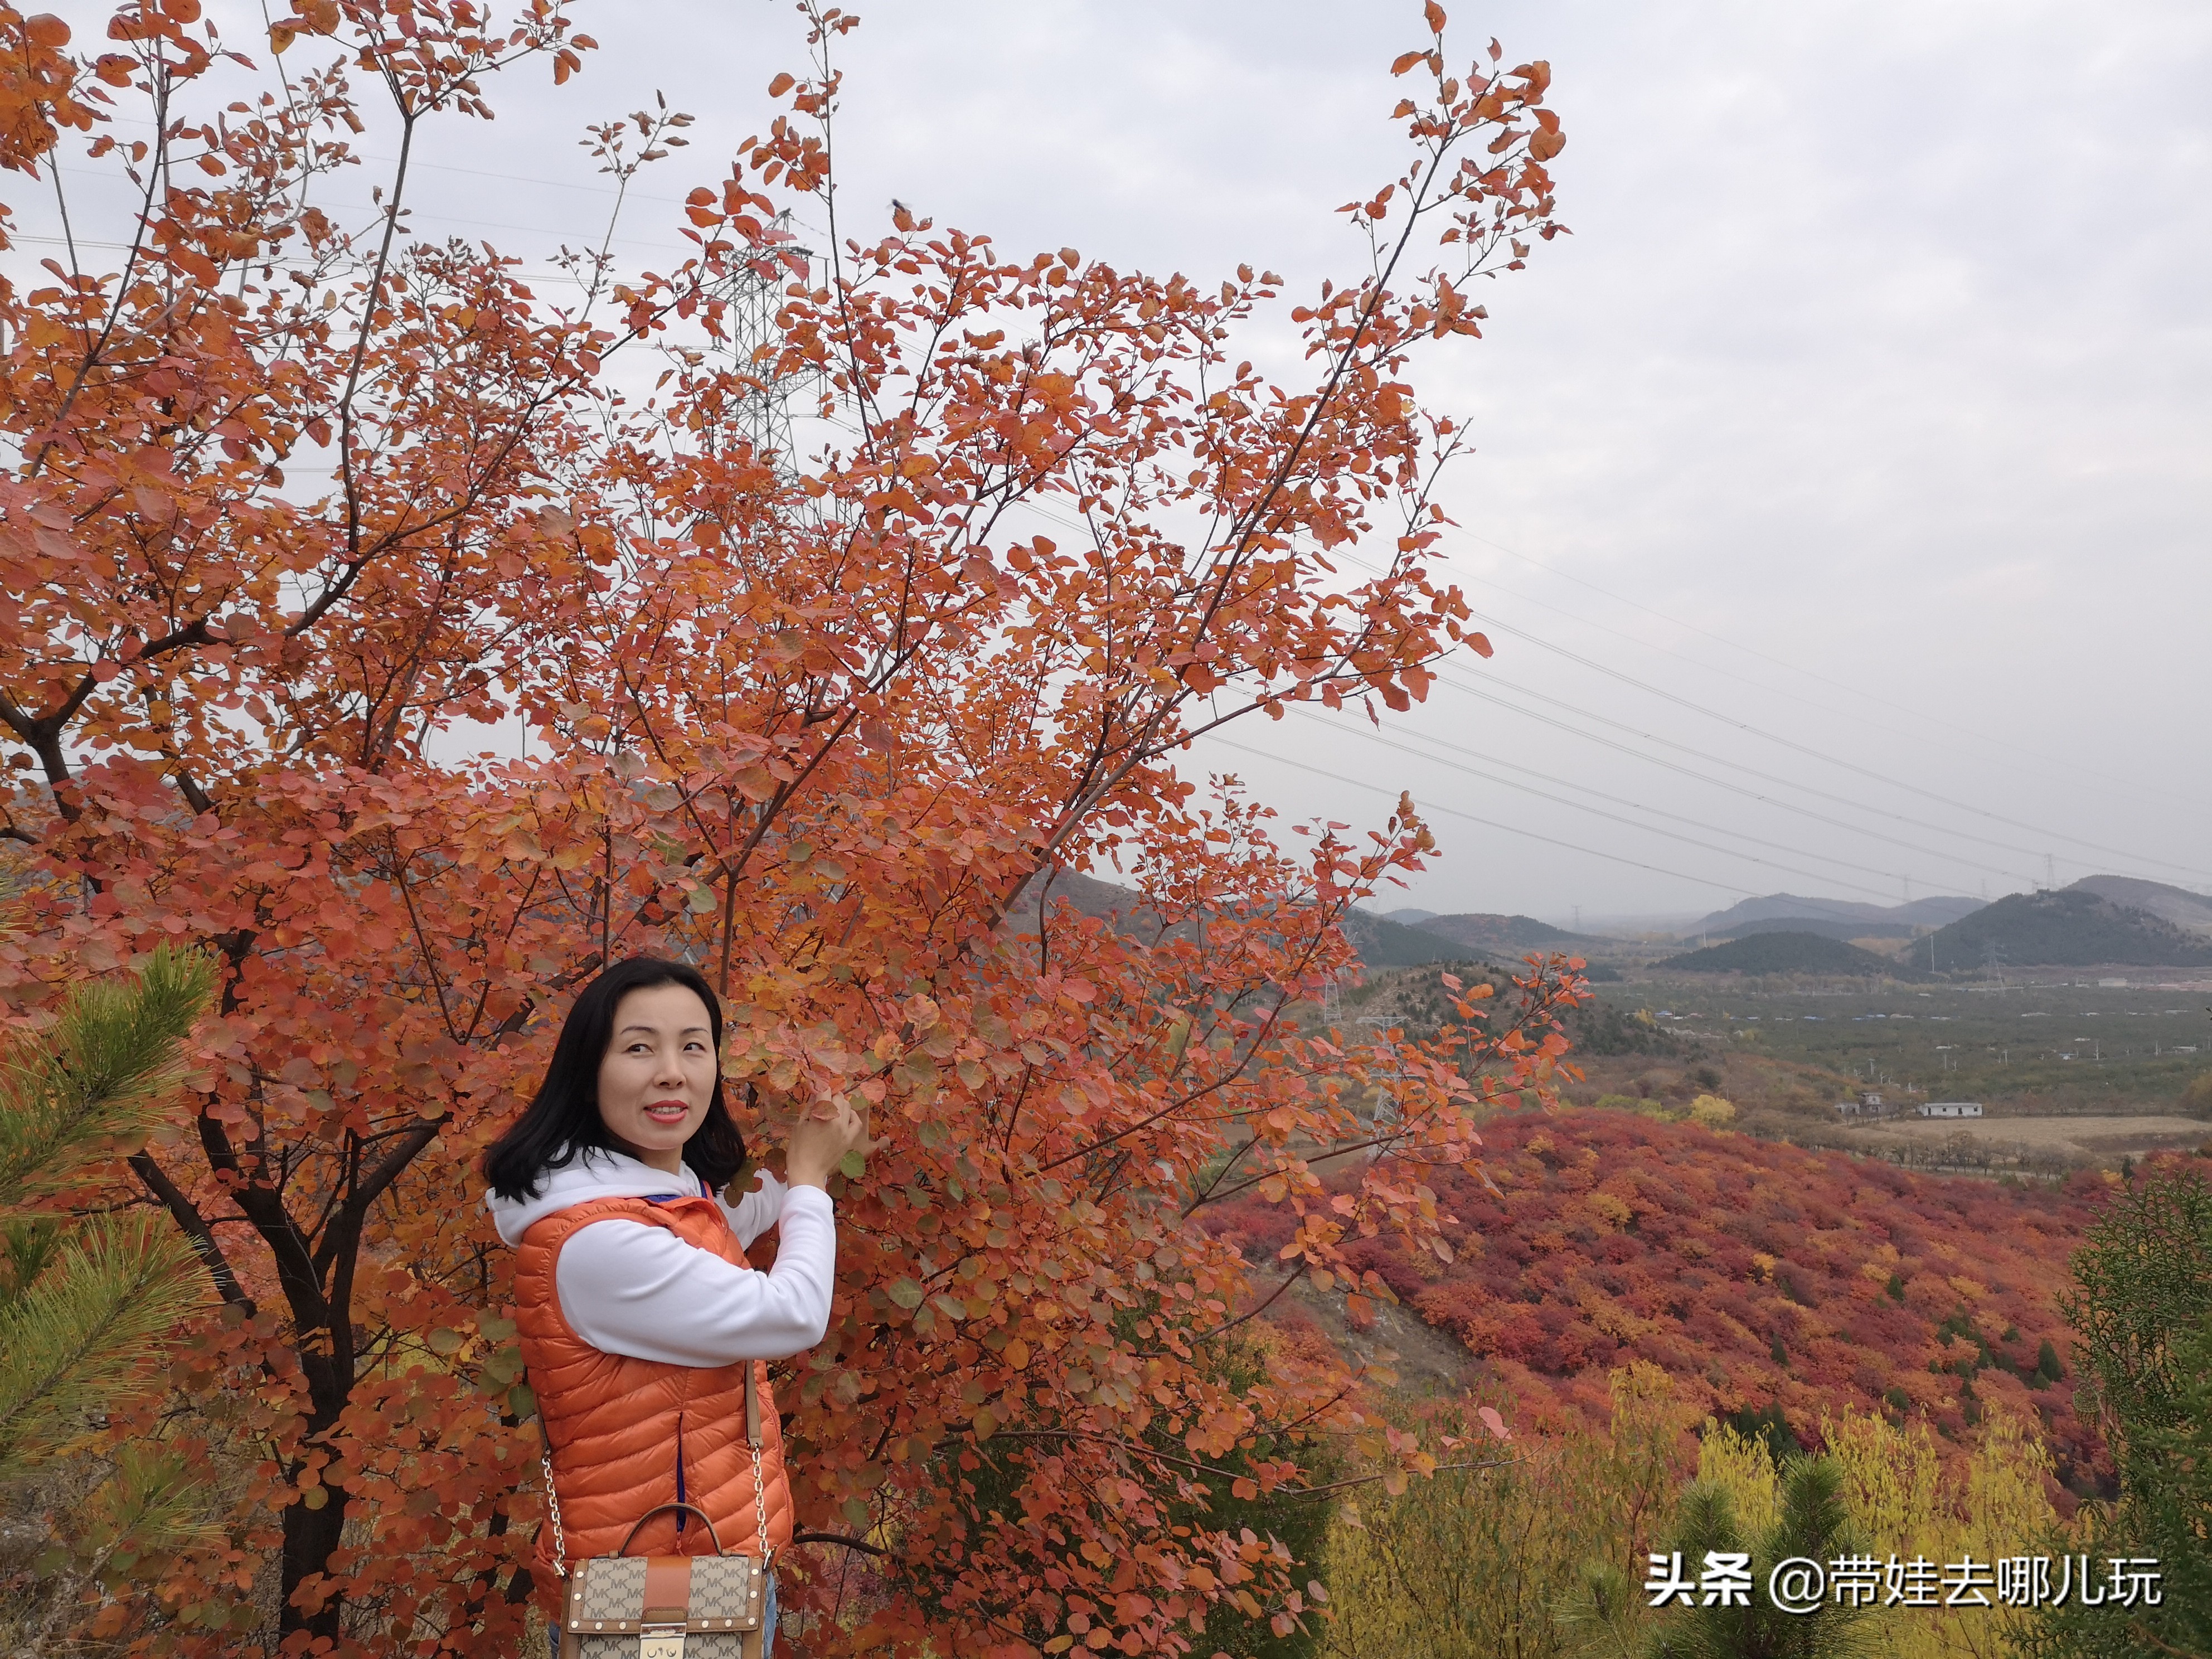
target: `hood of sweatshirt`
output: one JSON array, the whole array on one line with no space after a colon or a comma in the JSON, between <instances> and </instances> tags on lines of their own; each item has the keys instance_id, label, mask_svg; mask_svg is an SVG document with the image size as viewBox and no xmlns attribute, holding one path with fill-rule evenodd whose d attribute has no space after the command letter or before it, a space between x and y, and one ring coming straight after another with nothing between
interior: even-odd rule
<instances>
[{"instance_id":1,"label":"hood of sweatshirt","mask_svg":"<svg viewBox=\"0 0 2212 1659\"><path fill-rule=\"evenodd\" d=\"M488 1194L486 1202L502 1240L511 1247L519 1246L530 1226L547 1216L585 1202L613 1198L659 1198L700 1195L705 1191L701 1178L685 1164L673 1176L627 1155L599 1149L585 1149L568 1164L540 1173L537 1196L516 1201Z\"/></svg>"}]
</instances>

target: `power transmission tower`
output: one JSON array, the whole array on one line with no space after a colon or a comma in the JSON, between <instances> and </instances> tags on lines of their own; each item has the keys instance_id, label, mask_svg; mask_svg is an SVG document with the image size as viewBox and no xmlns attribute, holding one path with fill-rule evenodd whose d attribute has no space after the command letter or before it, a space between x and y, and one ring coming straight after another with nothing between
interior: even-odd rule
<instances>
[{"instance_id":1,"label":"power transmission tower","mask_svg":"<svg viewBox=\"0 0 2212 1659\"><path fill-rule=\"evenodd\" d=\"M780 474L788 476L796 470L789 407L791 398L818 379L814 371L778 374L775 363L787 338L778 318L784 304L784 288L793 279L781 264L784 253L794 254L811 264L811 249L785 242L777 246L774 275L763 276L750 264L742 264L725 280L722 295L727 306L724 319L727 342L738 371L759 380L759 386L738 399L732 410L732 424ZM787 211L777 217L778 228L789 230L790 216Z\"/></svg>"}]
</instances>

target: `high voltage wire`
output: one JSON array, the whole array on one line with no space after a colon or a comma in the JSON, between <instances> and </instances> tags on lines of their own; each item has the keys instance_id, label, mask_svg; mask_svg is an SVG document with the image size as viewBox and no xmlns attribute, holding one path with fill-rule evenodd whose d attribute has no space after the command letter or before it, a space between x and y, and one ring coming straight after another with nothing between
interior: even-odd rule
<instances>
[{"instance_id":1,"label":"high voltage wire","mask_svg":"<svg viewBox=\"0 0 2212 1659\"><path fill-rule=\"evenodd\" d=\"M1480 753L1428 734L1407 732L1401 735L1413 736L1420 743L1489 764L1504 767L1510 770L1523 773L1548 783L1577 791L1631 810L1671 820L1705 832L1735 838L1795 856L1833 864L1840 867L1903 883L1917 882L1924 888L1933 888L1940 884L1912 875L1910 872L1893 871L1867 866L1791 844L1774 842L1739 830L1710 823L1603 792L1571 780L1554 776L1528 766L1498 757ZM1387 742L1390 746L1403 748L1402 744L1392 743L1379 733L1354 726L1342 729L1364 741ZM1527 789L1527 786L1512 783L1510 780L1498 779L1466 767L1454 767L1459 770L1513 787ZM1303 717L1320 724L1334 726L1322 716L1301 708L1299 712ZM1853 827L1822 817L1820 820L1849 830ZM1578 810L1591 810L1574 802L1565 802ZM1452 763L1439 760L1436 763L1449 766ZM1948 856L1938 853L1932 855L1939 857Z\"/></svg>"},{"instance_id":2,"label":"high voltage wire","mask_svg":"<svg viewBox=\"0 0 2212 1659\"><path fill-rule=\"evenodd\" d=\"M2201 878L2212 876L2212 872L2174 861L2147 857L2004 817L1880 773L1742 721L1722 711L1713 709L1547 641L1510 623L1480 612L1469 613L1489 625L1632 687L1769 741L1793 750L1815 760L1867 776L1874 781L1936 800L1940 804L2056 841L2063 842L2136 863L2179 872ZM1712 755L1644 733L1638 733L1651 741L1660 742L1703 758L1757 775L1780 785L1853 806L1856 810L1889 817L1957 839L1970 840L2030 857L2048 855L2029 848L2024 848L1962 830L1920 820L1881 808L1869 806L1809 786L1798 784ZM1332 555L1375 576L1382 574L1355 555ZM1572 709L1573 706L1554 698L1543 699ZM1514 710L1532 718L1543 719L1528 710ZM1606 719L1581 709L1573 710L1597 720ZM1455 681L1446 681L1462 689L1470 689ZM1917 848L1937 856L1945 856L1932 850ZM1514 705L1501 702L1500 706L1513 709ZM1531 692L1527 695L1542 697L1544 694ZM1607 720L1607 724L1620 726L1620 722ZM1546 721L1557 726L1559 721ZM1972 862L1960 858L1960 862Z\"/></svg>"},{"instance_id":3,"label":"high voltage wire","mask_svg":"<svg viewBox=\"0 0 2212 1659\"><path fill-rule=\"evenodd\" d=\"M1692 875L1587 847L1512 824L1500 823L1447 806L1431 805L1419 809L1424 812L1437 813L1570 850L1743 896L1750 896L1751 888ZM1311 764L1267 753L1211 732L1199 739L1356 788L1395 797L1401 792L1387 787L1343 776Z\"/></svg>"},{"instance_id":4,"label":"high voltage wire","mask_svg":"<svg viewBox=\"0 0 2212 1659\"><path fill-rule=\"evenodd\" d=\"M1476 619L1589 669L1762 739L1886 785L1996 823L2115 857L2203 877L2212 872L2172 861L2150 858L2021 821L1960 801L1825 752L1684 697L1547 641L1510 623L1473 611Z\"/></svg>"},{"instance_id":5,"label":"high voltage wire","mask_svg":"<svg viewBox=\"0 0 2212 1659\"><path fill-rule=\"evenodd\" d=\"M1437 681L1450 689L1494 704L1512 713L1680 775L1858 836L1879 840L1911 850L2014 880L2027 879L2002 867L1985 864L1967 855L1929 847L1836 817L1698 771L1510 702L1468 682L1439 672ZM1663 738L1543 693L1500 680L1492 683L1669 748L1785 787L1937 833L2038 857L2039 853L1875 807Z\"/></svg>"},{"instance_id":6,"label":"high voltage wire","mask_svg":"<svg viewBox=\"0 0 2212 1659\"><path fill-rule=\"evenodd\" d=\"M1690 623L1491 539L1451 526L1449 532L1489 548L1730 648L1886 708L1890 708L1975 739L2034 757L2036 752L2018 744L1987 735L1772 656L1693 623ZM1500 588L1497 591L1650 649L1678 657L1762 690L1775 691L1828 713L1843 713L1833 707L1741 675L1534 598ZM2145 797L2182 805L2202 805L2205 803L2163 791L2144 788L2138 781L2118 777L2083 767L2076 769ZM1922 733L1887 726L1875 728L1924 742Z\"/></svg>"},{"instance_id":7,"label":"high voltage wire","mask_svg":"<svg viewBox=\"0 0 2212 1659\"><path fill-rule=\"evenodd\" d=\"M1353 727L1352 735L1416 757L1431 765L1445 767L1506 787L1517 789L1542 799L1650 834L1656 834L1729 858L1753 863L1808 879L1844 885L1886 900L1890 896L1887 890L1868 887L1862 884L1781 863L1753 854L1723 847L1656 825L1645 824L1605 810L1567 799L1538 788L1456 763L1422 753L1419 750L1374 732L1360 732ZM1712 826L1698 823L1695 827L1725 835L1735 835L1739 832L1713 830ZM1304 717L1328 725L1317 716L1308 714ZM1601 795L1601 799L1619 801L1616 797ZM1870 873L1889 875L1894 872L1875 871ZM1849 865L1845 867L1864 870L1865 866ZM1579 788L1583 787L1567 783L1566 787ZM1753 840L1757 838L1743 836L1741 839ZM1686 819L1677 819L1680 822L1694 823ZM1774 846L1761 841L1760 845ZM1841 864L1844 860L1826 860ZM1782 848L1795 853L1797 849Z\"/></svg>"}]
</instances>

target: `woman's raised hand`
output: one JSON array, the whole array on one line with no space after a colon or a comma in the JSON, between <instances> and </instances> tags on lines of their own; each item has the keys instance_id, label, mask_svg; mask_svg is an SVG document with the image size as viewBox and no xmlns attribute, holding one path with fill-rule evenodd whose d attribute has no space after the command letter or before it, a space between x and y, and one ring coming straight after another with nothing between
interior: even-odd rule
<instances>
[{"instance_id":1,"label":"woman's raised hand","mask_svg":"<svg viewBox=\"0 0 2212 1659\"><path fill-rule=\"evenodd\" d=\"M848 1152L858 1150L864 1153L870 1148L860 1115L850 1104L821 1101L801 1109L790 1132L786 1148L786 1178L787 1185L823 1187Z\"/></svg>"}]
</instances>

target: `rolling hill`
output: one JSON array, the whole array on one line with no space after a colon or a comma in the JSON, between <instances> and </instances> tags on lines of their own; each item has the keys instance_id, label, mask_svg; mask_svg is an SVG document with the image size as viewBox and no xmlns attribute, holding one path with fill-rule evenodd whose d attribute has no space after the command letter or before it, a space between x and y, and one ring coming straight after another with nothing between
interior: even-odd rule
<instances>
[{"instance_id":1,"label":"rolling hill","mask_svg":"<svg viewBox=\"0 0 2212 1659\"><path fill-rule=\"evenodd\" d=\"M1917 927L1940 927L1978 910L1986 901L1958 896L1934 896L1893 906L1780 893L1744 900L1725 910L1713 913L1685 933L1723 934L1741 932L1742 924L1796 918L1836 922L1861 921L1902 926L1909 931ZM1870 936L1863 930L1849 937Z\"/></svg>"},{"instance_id":2,"label":"rolling hill","mask_svg":"<svg viewBox=\"0 0 2212 1659\"><path fill-rule=\"evenodd\" d=\"M2149 910L2121 905L2082 882L2062 890L2009 896L1939 930L1933 937L1936 958L1941 965L1980 969L1993 957L2000 965L2022 967L2212 967L2212 938L2187 930ZM2090 881L2117 882L2124 878L2091 877Z\"/></svg>"},{"instance_id":3,"label":"rolling hill","mask_svg":"<svg viewBox=\"0 0 2212 1659\"><path fill-rule=\"evenodd\" d=\"M1435 915L1417 924L1420 930L1435 935L1462 948L1463 953L1519 956L1528 951L1574 951L1606 943L1563 930L1525 915L1468 913Z\"/></svg>"},{"instance_id":4,"label":"rolling hill","mask_svg":"<svg viewBox=\"0 0 2212 1659\"><path fill-rule=\"evenodd\" d=\"M1752 933L1731 942L1672 957L1653 965L1656 971L1766 975L1793 974L1923 979L1926 975L1843 941L1808 932L1778 931Z\"/></svg>"},{"instance_id":5,"label":"rolling hill","mask_svg":"<svg viewBox=\"0 0 2212 1659\"><path fill-rule=\"evenodd\" d=\"M1471 953L1434 934L1354 906L1345 916L1344 933L1369 969L1411 966L1466 959Z\"/></svg>"},{"instance_id":6,"label":"rolling hill","mask_svg":"<svg viewBox=\"0 0 2212 1659\"><path fill-rule=\"evenodd\" d=\"M1917 931L1911 924L1875 920L1831 920L1796 917L1779 917L1742 922L1723 932L1707 932L1699 937L1726 940L1768 933L1795 932L1846 941L1866 938L1903 940L1913 938Z\"/></svg>"},{"instance_id":7,"label":"rolling hill","mask_svg":"<svg viewBox=\"0 0 2212 1659\"><path fill-rule=\"evenodd\" d=\"M1568 933L1528 917L1478 915L1435 917L1415 927L1356 906L1346 914L1344 931L1364 964L1370 969L1488 959L1512 962L1531 951L1569 950L1607 943ZM1158 931L1161 921L1138 891L1072 871L1056 870L1049 881L1049 896L1085 915L1110 921L1115 927L1148 934ZM1021 930L1036 930L1047 884L1036 879L1025 888L1009 914L1009 922ZM1172 933L1188 933L1188 922Z\"/></svg>"},{"instance_id":8,"label":"rolling hill","mask_svg":"<svg viewBox=\"0 0 2212 1659\"><path fill-rule=\"evenodd\" d=\"M2119 876L2095 875L2075 882L2068 890L2088 891L2117 905L2147 912L2191 933L2212 935L2212 898L2170 884Z\"/></svg>"}]
</instances>

